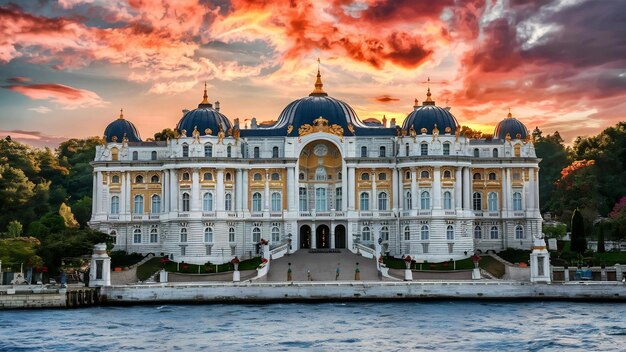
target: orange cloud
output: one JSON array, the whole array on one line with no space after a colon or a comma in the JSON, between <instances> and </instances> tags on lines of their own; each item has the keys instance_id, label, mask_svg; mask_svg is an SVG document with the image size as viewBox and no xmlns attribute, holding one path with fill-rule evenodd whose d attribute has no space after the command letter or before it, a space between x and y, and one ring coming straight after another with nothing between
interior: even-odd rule
<instances>
[{"instance_id":1,"label":"orange cloud","mask_svg":"<svg viewBox=\"0 0 626 352\"><path fill-rule=\"evenodd\" d=\"M4 88L17 92L35 100L49 100L60 105L65 109L73 109L85 107L99 107L108 104L103 100L94 92L87 90L74 88L66 85L51 83L45 83L43 84L21 85L13 85L5 86Z\"/></svg>"}]
</instances>

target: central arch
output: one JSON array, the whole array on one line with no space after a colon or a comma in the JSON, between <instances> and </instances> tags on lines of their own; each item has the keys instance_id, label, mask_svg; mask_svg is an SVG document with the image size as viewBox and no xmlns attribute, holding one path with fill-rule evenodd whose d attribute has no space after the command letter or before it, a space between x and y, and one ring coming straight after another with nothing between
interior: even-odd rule
<instances>
[{"instance_id":1,"label":"central arch","mask_svg":"<svg viewBox=\"0 0 626 352\"><path fill-rule=\"evenodd\" d=\"M320 225L316 227L316 247L319 248L330 248L330 230L328 226L326 225Z\"/></svg>"},{"instance_id":2,"label":"central arch","mask_svg":"<svg viewBox=\"0 0 626 352\"><path fill-rule=\"evenodd\" d=\"M300 227L300 248L311 248L311 227L307 225L304 225Z\"/></svg>"},{"instance_id":3,"label":"central arch","mask_svg":"<svg viewBox=\"0 0 626 352\"><path fill-rule=\"evenodd\" d=\"M299 155L297 181L298 179L298 188L297 193L299 197L298 205L301 212L314 212L321 213L328 212L332 210L342 210L342 203L345 193L343 189L343 159L340 149L332 142L323 139L319 139L310 142L302 149Z\"/></svg>"}]
</instances>

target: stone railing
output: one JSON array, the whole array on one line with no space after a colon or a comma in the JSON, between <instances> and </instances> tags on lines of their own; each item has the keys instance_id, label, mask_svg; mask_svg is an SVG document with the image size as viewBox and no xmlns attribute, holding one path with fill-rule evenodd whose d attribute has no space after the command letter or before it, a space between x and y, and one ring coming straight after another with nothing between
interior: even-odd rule
<instances>
[{"instance_id":1,"label":"stone railing","mask_svg":"<svg viewBox=\"0 0 626 352\"><path fill-rule=\"evenodd\" d=\"M284 256L287 252L289 248L289 243L287 242L283 244L282 244L271 250L270 251L270 258L273 260L278 259Z\"/></svg>"},{"instance_id":2,"label":"stone railing","mask_svg":"<svg viewBox=\"0 0 626 352\"><path fill-rule=\"evenodd\" d=\"M355 246L356 251L357 249L357 254L359 254L367 258L374 258L375 256L375 250L369 247L359 243L355 244Z\"/></svg>"}]
</instances>

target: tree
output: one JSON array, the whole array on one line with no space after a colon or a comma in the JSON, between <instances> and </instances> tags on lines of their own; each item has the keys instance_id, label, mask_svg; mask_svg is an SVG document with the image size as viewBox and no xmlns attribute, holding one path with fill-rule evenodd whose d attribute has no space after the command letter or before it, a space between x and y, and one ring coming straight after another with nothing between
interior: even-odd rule
<instances>
[{"instance_id":1,"label":"tree","mask_svg":"<svg viewBox=\"0 0 626 352\"><path fill-rule=\"evenodd\" d=\"M40 257L36 253L37 248L40 246L40 241L33 237L14 237L16 238L0 239L0 259L5 265L14 264L23 264L27 266L36 266L41 265L42 261Z\"/></svg>"},{"instance_id":2,"label":"tree","mask_svg":"<svg viewBox=\"0 0 626 352\"><path fill-rule=\"evenodd\" d=\"M586 249L585 226L583 217L580 211L577 208L572 215L571 226L571 250L580 254L585 253Z\"/></svg>"},{"instance_id":3,"label":"tree","mask_svg":"<svg viewBox=\"0 0 626 352\"><path fill-rule=\"evenodd\" d=\"M85 228L87 226L88 222L91 218L92 208L92 198L89 196L85 196L72 205L72 208L73 213L76 220L79 224L81 228Z\"/></svg>"},{"instance_id":4,"label":"tree","mask_svg":"<svg viewBox=\"0 0 626 352\"><path fill-rule=\"evenodd\" d=\"M154 140L157 141L165 141L168 139L172 139L176 138L177 132L169 128L166 128L161 131L154 134Z\"/></svg>"},{"instance_id":5,"label":"tree","mask_svg":"<svg viewBox=\"0 0 626 352\"><path fill-rule=\"evenodd\" d=\"M23 231L23 227L21 223L17 220L13 220L8 224L7 229L7 233L9 238L14 238L19 237L21 236Z\"/></svg>"},{"instance_id":6,"label":"tree","mask_svg":"<svg viewBox=\"0 0 626 352\"><path fill-rule=\"evenodd\" d=\"M553 135L542 136L542 131L536 128L533 134L535 140L534 144L537 157L542 159L539 165L541 170L539 174L539 189L541 210L546 211L550 210L550 201L555 191L555 186L561 175L561 171L569 164L567 151L557 130Z\"/></svg>"},{"instance_id":7,"label":"tree","mask_svg":"<svg viewBox=\"0 0 626 352\"><path fill-rule=\"evenodd\" d=\"M598 224L598 228L597 247L597 252L600 253L604 253L606 252L605 247L605 229L607 225L604 221L600 221Z\"/></svg>"},{"instance_id":8,"label":"tree","mask_svg":"<svg viewBox=\"0 0 626 352\"><path fill-rule=\"evenodd\" d=\"M105 242L111 242L111 237L101 232L89 229L67 229L61 232L50 234L47 238L42 241L42 245L38 253L50 268L52 273L56 273L61 264L62 258L71 257L77 257L91 253L95 244Z\"/></svg>"},{"instance_id":9,"label":"tree","mask_svg":"<svg viewBox=\"0 0 626 352\"><path fill-rule=\"evenodd\" d=\"M74 217L74 215L70 207L64 203L62 203L59 208L59 215L63 218L64 222L66 228L77 228L80 226Z\"/></svg>"}]
</instances>

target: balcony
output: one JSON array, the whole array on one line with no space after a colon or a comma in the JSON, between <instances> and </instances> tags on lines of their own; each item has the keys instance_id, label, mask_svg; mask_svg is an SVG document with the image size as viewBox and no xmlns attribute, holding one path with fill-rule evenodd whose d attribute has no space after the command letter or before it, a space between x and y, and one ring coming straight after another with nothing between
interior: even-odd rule
<instances>
[{"instance_id":1,"label":"balcony","mask_svg":"<svg viewBox=\"0 0 626 352\"><path fill-rule=\"evenodd\" d=\"M431 210L419 210L418 215L421 216L431 216L432 212Z\"/></svg>"},{"instance_id":2,"label":"balcony","mask_svg":"<svg viewBox=\"0 0 626 352\"><path fill-rule=\"evenodd\" d=\"M203 212L202 215L204 217L215 217L216 215L216 213L214 212Z\"/></svg>"},{"instance_id":3,"label":"balcony","mask_svg":"<svg viewBox=\"0 0 626 352\"><path fill-rule=\"evenodd\" d=\"M456 210L445 210L445 213L443 213L447 216L452 216L456 215Z\"/></svg>"},{"instance_id":4,"label":"balcony","mask_svg":"<svg viewBox=\"0 0 626 352\"><path fill-rule=\"evenodd\" d=\"M283 213L281 212L271 212L270 214L270 218L281 218L283 215Z\"/></svg>"},{"instance_id":5,"label":"balcony","mask_svg":"<svg viewBox=\"0 0 626 352\"><path fill-rule=\"evenodd\" d=\"M261 212L253 212L252 214L251 212L251 217L256 218L261 218L263 217L263 213Z\"/></svg>"},{"instance_id":6,"label":"balcony","mask_svg":"<svg viewBox=\"0 0 626 352\"><path fill-rule=\"evenodd\" d=\"M514 217L523 217L525 216L525 212L521 211L515 211L513 214Z\"/></svg>"},{"instance_id":7,"label":"balcony","mask_svg":"<svg viewBox=\"0 0 626 352\"><path fill-rule=\"evenodd\" d=\"M119 214L114 214L116 215L108 215L108 220L119 220Z\"/></svg>"},{"instance_id":8,"label":"balcony","mask_svg":"<svg viewBox=\"0 0 626 352\"><path fill-rule=\"evenodd\" d=\"M160 214L150 214L149 217L150 220L158 220L160 218Z\"/></svg>"}]
</instances>

